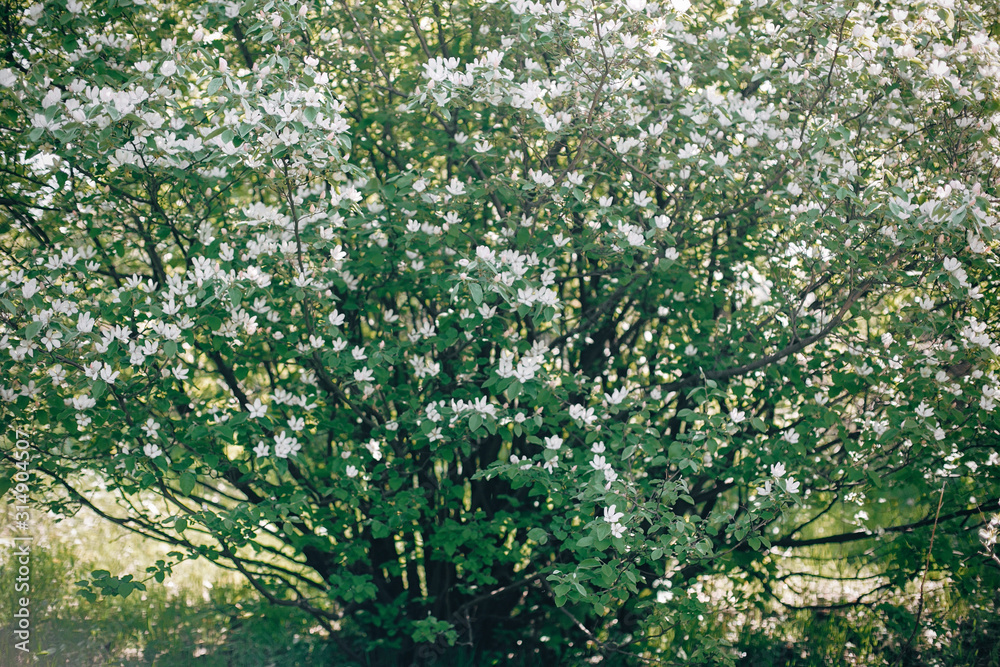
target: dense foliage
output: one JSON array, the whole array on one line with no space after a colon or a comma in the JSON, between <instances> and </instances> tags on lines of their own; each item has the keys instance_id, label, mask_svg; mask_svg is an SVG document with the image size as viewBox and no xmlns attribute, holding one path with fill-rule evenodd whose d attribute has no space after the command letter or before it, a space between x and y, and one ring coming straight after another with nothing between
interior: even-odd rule
<instances>
[{"instance_id":1,"label":"dense foliage","mask_svg":"<svg viewBox=\"0 0 1000 667\"><path fill-rule=\"evenodd\" d=\"M707 620L787 606L874 607L906 592L915 604L884 607L899 655L917 655L935 623L924 597L944 589L975 605L1000 584L988 523L1000 496L997 217L1000 51L992 9L959 0L914 3L734 0L705 3L355 0L213 2L6 0L0 70L0 248L0 415L33 443L31 498L64 515L84 505L117 524L176 547L172 557L129 572L99 571L80 584L83 596L125 594L166 577L179 559L204 558L241 573L266 601L307 611L350 660L421 664L461 649L489 656L726 661L727 643L700 632ZM793 556L830 548L848 569L803 568ZM816 602L807 591L819 578L848 580L841 599ZM92 499L94 483L118 497L115 505ZM11 474L19 462L3 449Z\"/></svg>"}]
</instances>

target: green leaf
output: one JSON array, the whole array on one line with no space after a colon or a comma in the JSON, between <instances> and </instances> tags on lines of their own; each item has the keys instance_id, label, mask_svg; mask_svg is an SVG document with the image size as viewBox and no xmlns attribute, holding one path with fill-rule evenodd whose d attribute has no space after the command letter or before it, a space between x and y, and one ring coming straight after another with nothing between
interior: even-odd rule
<instances>
[{"instance_id":1,"label":"green leaf","mask_svg":"<svg viewBox=\"0 0 1000 667\"><path fill-rule=\"evenodd\" d=\"M371 523L372 536L377 539L387 538L390 533L388 526L381 522L374 519Z\"/></svg>"},{"instance_id":2,"label":"green leaf","mask_svg":"<svg viewBox=\"0 0 1000 667\"><path fill-rule=\"evenodd\" d=\"M528 538L534 541L539 544L543 545L547 543L548 539L548 535L545 530L537 527L531 529L528 533Z\"/></svg>"},{"instance_id":3,"label":"green leaf","mask_svg":"<svg viewBox=\"0 0 1000 667\"><path fill-rule=\"evenodd\" d=\"M513 380L504 392L506 396L509 400L512 400L521 394L523 387L522 383L517 380Z\"/></svg>"},{"instance_id":4,"label":"green leaf","mask_svg":"<svg viewBox=\"0 0 1000 667\"><path fill-rule=\"evenodd\" d=\"M599 521L596 526L596 539L601 540L605 540L611 533L611 525L604 521Z\"/></svg>"},{"instance_id":5,"label":"green leaf","mask_svg":"<svg viewBox=\"0 0 1000 667\"><path fill-rule=\"evenodd\" d=\"M181 474L179 482L181 492L184 496L188 496L193 490L196 483L196 475L191 472L185 472Z\"/></svg>"},{"instance_id":6,"label":"green leaf","mask_svg":"<svg viewBox=\"0 0 1000 667\"><path fill-rule=\"evenodd\" d=\"M470 288L471 294L474 301L477 305L481 304L483 299L483 292L481 287L476 283L471 283Z\"/></svg>"}]
</instances>

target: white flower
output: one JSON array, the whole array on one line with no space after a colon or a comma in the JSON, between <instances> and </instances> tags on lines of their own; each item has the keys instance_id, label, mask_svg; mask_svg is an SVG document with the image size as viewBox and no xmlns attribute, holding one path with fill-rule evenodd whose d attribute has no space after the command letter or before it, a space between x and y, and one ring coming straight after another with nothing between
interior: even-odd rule
<instances>
[{"instance_id":1,"label":"white flower","mask_svg":"<svg viewBox=\"0 0 1000 667\"><path fill-rule=\"evenodd\" d=\"M950 72L950 66L938 59L934 59L927 68L927 74L934 78L943 78L948 76Z\"/></svg>"},{"instance_id":2,"label":"white flower","mask_svg":"<svg viewBox=\"0 0 1000 667\"><path fill-rule=\"evenodd\" d=\"M17 77L13 70L9 68L0 69L0 87L10 88L17 82Z\"/></svg>"},{"instance_id":3,"label":"white flower","mask_svg":"<svg viewBox=\"0 0 1000 667\"><path fill-rule=\"evenodd\" d=\"M162 451L158 445L152 443L148 443L143 446L143 451L146 456L150 458L155 458L162 455Z\"/></svg>"},{"instance_id":4,"label":"white flower","mask_svg":"<svg viewBox=\"0 0 1000 667\"><path fill-rule=\"evenodd\" d=\"M628 392L625 388L621 388L613 391L610 395L605 393L604 397L607 402L612 405L617 405L621 403L628 394Z\"/></svg>"},{"instance_id":5,"label":"white flower","mask_svg":"<svg viewBox=\"0 0 1000 667\"><path fill-rule=\"evenodd\" d=\"M334 326L340 326L344 324L345 320L345 316L337 310L335 308L330 314L328 318L330 323Z\"/></svg>"},{"instance_id":6,"label":"white flower","mask_svg":"<svg viewBox=\"0 0 1000 667\"><path fill-rule=\"evenodd\" d=\"M553 187L555 183L554 177L540 170L533 170L529 169L529 175L536 184L546 187Z\"/></svg>"},{"instance_id":7,"label":"white flower","mask_svg":"<svg viewBox=\"0 0 1000 667\"><path fill-rule=\"evenodd\" d=\"M346 473L349 478L353 478L357 476L359 472L357 467L353 465L348 465L346 468Z\"/></svg>"},{"instance_id":8,"label":"white flower","mask_svg":"<svg viewBox=\"0 0 1000 667\"><path fill-rule=\"evenodd\" d=\"M42 101L42 107L47 108L58 104L61 99L61 91L57 88L52 88L47 92Z\"/></svg>"},{"instance_id":9,"label":"white flower","mask_svg":"<svg viewBox=\"0 0 1000 667\"><path fill-rule=\"evenodd\" d=\"M182 381L188 379L189 372L187 368L182 365L178 365L172 369L171 368L171 372L176 379Z\"/></svg>"},{"instance_id":10,"label":"white flower","mask_svg":"<svg viewBox=\"0 0 1000 667\"><path fill-rule=\"evenodd\" d=\"M54 330L48 330L42 337L40 341L45 347L47 351L52 351L53 349L61 347L61 332Z\"/></svg>"},{"instance_id":11,"label":"white flower","mask_svg":"<svg viewBox=\"0 0 1000 667\"><path fill-rule=\"evenodd\" d=\"M790 476L785 482L785 490L790 494L797 494L800 488L800 483L796 481Z\"/></svg>"},{"instance_id":12,"label":"white flower","mask_svg":"<svg viewBox=\"0 0 1000 667\"><path fill-rule=\"evenodd\" d=\"M678 158L685 160L693 157L699 153L700 149L697 145L690 143L686 143L683 147L678 153Z\"/></svg>"},{"instance_id":13,"label":"white flower","mask_svg":"<svg viewBox=\"0 0 1000 667\"><path fill-rule=\"evenodd\" d=\"M496 406L489 403L489 398L485 396L475 399L472 407L475 411L484 416L489 416L495 419L497 418L497 413Z\"/></svg>"},{"instance_id":14,"label":"white flower","mask_svg":"<svg viewBox=\"0 0 1000 667\"><path fill-rule=\"evenodd\" d=\"M87 394L82 394L82 395L74 397L71 402L73 408L77 410L82 410L91 408L96 405L96 400Z\"/></svg>"},{"instance_id":15,"label":"white flower","mask_svg":"<svg viewBox=\"0 0 1000 667\"><path fill-rule=\"evenodd\" d=\"M550 450L556 450L560 449L564 441L562 438L557 435L554 435L549 437L544 438L545 447Z\"/></svg>"},{"instance_id":16,"label":"white flower","mask_svg":"<svg viewBox=\"0 0 1000 667\"><path fill-rule=\"evenodd\" d=\"M253 405L247 404L247 410L249 414L249 419L256 419L265 416L268 408L264 405L259 398L254 401Z\"/></svg>"},{"instance_id":17,"label":"white flower","mask_svg":"<svg viewBox=\"0 0 1000 667\"><path fill-rule=\"evenodd\" d=\"M930 408L925 402L921 402L918 406L915 411L918 416L924 418L930 417L934 414L933 409Z\"/></svg>"},{"instance_id":18,"label":"white flower","mask_svg":"<svg viewBox=\"0 0 1000 667\"><path fill-rule=\"evenodd\" d=\"M280 458L286 458L297 453L302 448L295 437L287 436L284 430L275 438L275 455Z\"/></svg>"},{"instance_id":19,"label":"white flower","mask_svg":"<svg viewBox=\"0 0 1000 667\"><path fill-rule=\"evenodd\" d=\"M620 513L616 511L617 506L615 503L604 509L604 520L609 523L618 523L620 519L624 517L624 513Z\"/></svg>"},{"instance_id":20,"label":"white flower","mask_svg":"<svg viewBox=\"0 0 1000 667\"><path fill-rule=\"evenodd\" d=\"M48 370L48 372L55 386L61 386L64 382L67 376L67 372L59 363Z\"/></svg>"},{"instance_id":21,"label":"white flower","mask_svg":"<svg viewBox=\"0 0 1000 667\"><path fill-rule=\"evenodd\" d=\"M800 437L799 433L794 430L790 428L786 430L783 434L782 439L786 442L790 444L795 444L799 441Z\"/></svg>"},{"instance_id":22,"label":"white flower","mask_svg":"<svg viewBox=\"0 0 1000 667\"><path fill-rule=\"evenodd\" d=\"M967 235L970 251L977 254L985 253L988 248L986 244L979 235L970 230Z\"/></svg>"},{"instance_id":23,"label":"white flower","mask_svg":"<svg viewBox=\"0 0 1000 667\"><path fill-rule=\"evenodd\" d=\"M772 484L770 480L766 480L763 487L759 488L757 491L758 495L766 496L772 494Z\"/></svg>"},{"instance_id":24,"label":"white flower","mask_svg":"<svg viewBox=\"0 0 1000 667\"><path fill-rule=\"evenodd\" d=\"M572 405L569 410L569 414L572 419L583 421L586 424L592 424L596 419L594 408L586 408L581 405Z\"/></svg>"},{"instance_id":25,"label":"white flower","mask_svg":"<svg viewBox=\"0 0 1000 667\"><path fill-rule=\"evenodd\" d=\"M116 371L109 364L105 363L101 371L100 378L108 384L113 384L120 374L120 371Z\"/></svg>"},{"instance_id":26,"label":"white flower","mask_svg":"<svg viewBox=\"0 0 1000 667\"><path fill-rule=\"evenodd\" d=\"M161 66L159 71L161 75L167 77L171 77L176 73L177 69L175 61L171 60L166 60Z\"/></svg>"},{"instance_id":27,"label":"white flower","mask_svg":"<svg viewBox=\"0 0 1000 667\"><path fill-rule=\"evenodd\" d=\"M645 8L647 4L647 0L625 0L625 4L628 9L633 12L640 12Z\"/></svg>"},{"instance_id":28,"label":"white flower","mask_svg":"<svg viewBox=\"0 0 1000 667\"><path fill-rule=\"evenodd\" d=\"M87 333L91 332L95 324L95 320L89 312L81 312L78 318L76 329L82 333Z\"/></svg>"},{"instance_id":29,"label":"white flower","mask_svg":"<svg viewBox=\"0 0 1000 667\"><path fill-rule=\"evenodd\" d=\"M354 377L355 381L359 383L366 382L370 382L374 376L372 371L369 368L365 367L364 368L354 371Z\"/></svg>"},{"instance_id":30,"label":"white flower","mask_svg":"<svg viewBox=\"0 0 1000 667\"><path fill-rule=\"evenodd\" d=\"M144 432L149 438L153 438L157 437L158 431L160 429L160 425L156 422L154 418L149 417L146 421L142 428Z\"/></svg>"},{"instance_id":31,"label":"white flower","mask_svg":"<svg viewBox=\"0 0 1000 667\"><path fill-rule=\"evenodd\" d=\"M270 446L264 442L260 442L255 446L253 450L257 458L261 458L269 456L270 452Z\"/></svg>"},{"instance_id":32,"label":"white flower","mask_svg":"<svg viewBox=\"0 0 1000 667\"><path fill-rule=\"evenodd\" d=\"M772 465L770 471L772 476L776 478L780 478L786 473L786 469L783 463L779 462Z\"/></svg>"},{"instance_id":33,"label":"white flower","mask_svg":"<svg viewBox=\"0 0 1000 667\"><path fill-rule=\"evenodd\" d=\"M32 278L32 279L25 281L22 287L22 295L24 299L31 299L40 289L36 279Z\"/></svg>"},{"instance_id":34,"label":"white flower","mask_svg":"<svg viewBox=\"0 0 1000 667\"><path fill-rule=\"evenodd\" d=\"M496 255L495 251L486 246L479 245L476 249L476 255L479 260L492 264L496 264Z\"/></svg>"},{"instance_id":35,"label":"white flower","mask_svg":"<svg viewBox=\"0 0 1000 667\"><path fill-rule=\"evenodd\" d=\"M97 381L102 367L102 363L98 361L94 361L83 368L85 374L88 379Z\"/></svg>"},{"instance_id":36,"label":"white flower","mask_svg":"<svg viewBox=\"0 0 1000 667\"><path fill-rule=\"evenodd\" d=\"M457 177L453 177L445 188L447 192L448 192L454 196L458 196L465 193L465 186Z\"/></svg>"},{"instance_id":37,"label":"white flower","mask_svg":"<svg viewBox=\"0 0 1000 667\"><path fill-rule=\"evenodd\" d=\"M745 412L737 409L733 409L730 413L730 418L734 424L739 424L745 420Z\"/></svg>"}]
</instances>

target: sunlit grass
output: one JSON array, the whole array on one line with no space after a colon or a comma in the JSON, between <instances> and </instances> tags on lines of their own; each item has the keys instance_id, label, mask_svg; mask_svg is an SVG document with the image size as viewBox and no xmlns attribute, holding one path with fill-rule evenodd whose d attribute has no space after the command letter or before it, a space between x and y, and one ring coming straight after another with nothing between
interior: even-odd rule
<instances>
[{"instance_id":1,"label":"sunlit grass","mask_svg":"<svg viewBox=\"0 0 1000 667\"><path fill-rule=\"evenodd\" d=\"M146 591L134 591L127 597L103 598L92 604L77 595L75 582L100 568L118 575L131 574L138 580L146 579L145 567L166 556L171 547L143 539L82 509L76 516L62 518L33 514L32 529L30 612L32 616L31 649L39 664L76 666L105 665L204 665L249 666L308 664L308 657L324 646L308 618L260 604L254 592L237 575L203 560L181 562L161 585L149 578ZM14 592L12 549L4 548L0 555L0 616L6 622L11 619L19 593ZM8 640L0 646L0 663L6 667L21 657ZM0 521L4 527L12 525L12 508L4 502L0 508ZM10 532L1 533L5 547L11 545Z\"/></svg>"}]
</instances>

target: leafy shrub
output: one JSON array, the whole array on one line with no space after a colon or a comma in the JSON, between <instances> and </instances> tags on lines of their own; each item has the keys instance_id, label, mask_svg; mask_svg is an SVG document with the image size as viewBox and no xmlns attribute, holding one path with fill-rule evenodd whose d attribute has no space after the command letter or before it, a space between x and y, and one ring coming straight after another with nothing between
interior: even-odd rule
<instances>
[{"instance_id":1,"label":"leafy shrub","mask_svg":"<svg viewBox=\"0 0 1000 667\"><path fill-rule=\"evenodd\" d=\"M409 2L162 2L55 0L8 8L4 21L0 306L7 493L22 507L32 500L63 514L82 508L172 549L134 572L104 570L79 584L87 599L152 589L182 561L201 558L241 575L265 602L313 618L345 661L409 664L471 654L471 659L575 663L588 659L733 663L732 637L705 632L705 617L791 602L788 556L826 545L855 567L840 605L919 590L896 620L905 650L922 651L926 579L995 590L998 577L975 532L997 507L997 120L1000 61L994 19L975 3L731 2ZM92 499L91 483L112 492L111 503Z\"/></svg>"}]
</instances>

